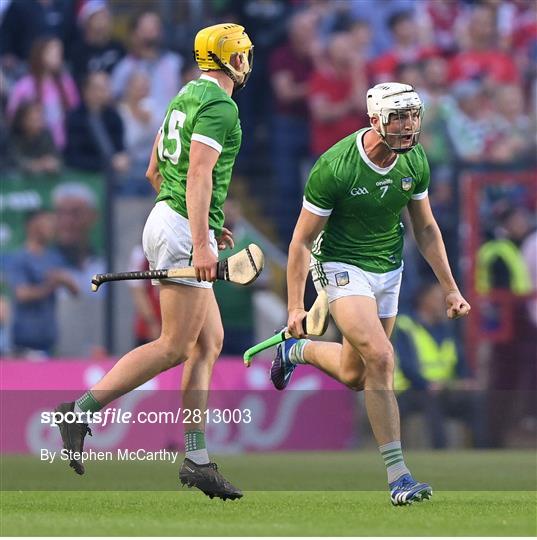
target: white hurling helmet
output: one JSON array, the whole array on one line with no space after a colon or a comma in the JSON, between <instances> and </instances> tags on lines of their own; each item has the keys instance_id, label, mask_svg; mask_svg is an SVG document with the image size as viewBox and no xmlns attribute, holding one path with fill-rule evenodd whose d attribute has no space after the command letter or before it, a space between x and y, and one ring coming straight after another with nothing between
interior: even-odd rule
<instances>
[{"instance_id":1,"label":"white hurling helmet","mask_svg":"<svg viewBox=\"0 0 537 540\"><path fill-rule=\"evenodd\" d=\"M367 91L367 111L370 118L377 116L380 120L380 132L376 131L392 151L399 154L407 152L413 148L418 143L423 115L423 102L417 93L411 85L394 82L380 83ZM390 114L394 114L399 121L399 130L386 132L386 127L390 120ZM399 144L390 144L387 140L387 135L393 137ZM417 113L417 122L411 120Z\"/></svg>"}]
</instances>

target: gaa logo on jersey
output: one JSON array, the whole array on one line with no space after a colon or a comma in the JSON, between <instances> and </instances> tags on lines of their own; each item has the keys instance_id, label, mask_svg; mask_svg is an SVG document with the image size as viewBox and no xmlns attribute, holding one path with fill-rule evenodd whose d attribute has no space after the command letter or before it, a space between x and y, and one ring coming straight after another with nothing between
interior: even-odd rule
<instances>
[{"instance_id":1,"label":"gaa logo on jersey","mask_svg":"<svg viewBox=\"0 0 537 540\"><path fill-rule=\"evenodd\" d=\"M350 193L352 197L356 196L369 194L369 192L366 187L356 187L352 189L351 189Z\"/></svg>"},{"instance_id":2,"label":"gaa logo on jersey","mask_svg":"<svg viewBox=\"0 0 537 540\"><path fill-rule=\"evenodd\" d=\"M408 191L412 188L412 184L414 180L413 177L406 177L401 179L401 186L404 191Z\"/></svg>"},{"instance_id":3,"label":"gaa logo on jersey","mask_svg":"<svg viewBox=\"0 0 537 540\"><path fill-rule=\"evenodd\" d=\"M345 272L342 272L335 274L335 278L337 286L339 287L343 287L349 284L350 278L349 279L349 274L346 270Z\"/></svg>"}]
</instances>

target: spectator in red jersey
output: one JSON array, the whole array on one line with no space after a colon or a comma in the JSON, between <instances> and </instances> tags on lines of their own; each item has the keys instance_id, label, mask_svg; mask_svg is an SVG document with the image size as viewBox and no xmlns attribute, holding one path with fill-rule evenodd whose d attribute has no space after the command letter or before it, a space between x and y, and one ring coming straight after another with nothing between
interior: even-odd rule
<instances>
[{"instance_id":1,"label":"spectator in red jersey","mask_svg":"<svg viewBox=\"0 0 537 540\"><path fill-rule=\"evenodd\" d=\"M296 218L300 210L302 195L301 164L309 158L310 144L309 112L307 99L308 93L308 83L314 68L314 61L317 56L319 47L316 33L318 18L308 11L295 14L289 22L288 41L271 55L269 62L271 83L273 89L275 110L272 126L271 137L273 144L273 150L276 187L279 194L281 217L278 222L281 239L286 246L290 240Z\"/></svg>"},{"instance_id":2,"label":"spectator in red jersey","mask_svg":"<svg viewBox=\"0 0 537 540\"><path fill-rule=\"evenodd\" d=\"M30 57L30 73L18 81L14 86L8 100L7 109L8 118L12 119L22 102L36 100L43 106L47 127L51 132L56 146L61 149L65 148L66 140L65 118L68 112L76 107L79 102L79 95L75 84L69 73L65 70L63 56L63 43L57 38L50 37L36 40L31 50Z\"/></svg>"},{"instance_id":3,"label":"spectator in red jersey","mask_svg":"<svg viewBox=\"0 0 537 540\"><path fill-rule=\"evenodd\" d=\"M537 4L532 0L512 0L501 4L498 9L499 32L506 49L514 50L516 52L527 47L531 41L537 40Z\"/></svg>"},{"instance_id":4,"label":"spectator in red jersey","mask_svg":"<svg viewBox=\"0 0 537 540\"><path fill-rule=\"evenodd\" d=\"M135 316L134 329L136 346L140 346L156 339L160 336L161 326L161 322L159 296L159 287L152 285L151 280L131 280L129 285L135 308ZM144 271L149 270L149 264L146 259L141 246L137 245L133 249L131 253L129 267L136 271Z\"/></svg>"},{"instance_id":5,"label":"spectator in red jersey","mask_svg":"<svg viewBox=\"0 0 537 540\"><path fill-rule=\"evenodd\" d=\"M403 64L414 63L436 54L437 50L433 47L424 47L419 40L418 26L411 11L404 11L393 14L388 21L388 25L393 36L394 44L390 50L373 61L370 67L372 77L374 83L393 80L398 65Z\"/></svg>"},{"instance_id":6,"label":"spectator in red jersey","mask_svg":"<svg viewBox=\"0 0 537 540\"><path fill-rule=\"evenodd\" d=\"M452 58L450 66L450 78L451 82L478 79L483 81L489 89L493 89L498 83L517 83L520 77L518 69L512 58L498 48L498 37L495 12L492 8L484 5L476 5L471 14L468 25L461 41L462 50Z\"/></svg>"},{"instance_id":7,"label":"spectator in red jersey","mask_svg":"<svg viewBox=\"0 0 537 540\"><path fill-rule=\"evenodd\" d=\"M351 39L347 32L333 35L327 47L327 61L322 68L314 72L310 84L308 97L312 121L312 155L316 158L337 142L366 124L367 120L363 97L367 89L367 79L365 72L365 63L364 59L356 55L351 45Z\"/></svg>"}]
</instances>

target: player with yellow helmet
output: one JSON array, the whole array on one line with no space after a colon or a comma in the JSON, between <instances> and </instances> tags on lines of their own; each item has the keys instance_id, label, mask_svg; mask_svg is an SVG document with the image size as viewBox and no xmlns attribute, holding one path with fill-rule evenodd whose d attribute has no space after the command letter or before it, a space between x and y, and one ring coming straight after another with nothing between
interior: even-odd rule
<instances>
[{"instance_id":1,"label":"player with yellow helmet","mask_svg":"<svg viewBox=\"0 0 537 540\"><path fill-rule=\"evenodd\" d=\"M224 23L202 29L196 36L194 46L194 57L201 71L222 70L235 84L235 89L238 90L244 87L250 75L253 65L253 46L243 27L239 25L230 23ZM238 56L241 62L241 66L238 70L233 64L233 58Z\"/></svg>"},{"instance_id":2,"label":"player with yellow helmet","mask_svg":"<svg viewBox=\"0 0 537 540\"><path fill-rule=\"evenodd\" d=\"M195 37L194 56L203 75L183 87L171 102L154 144L147 175L158 194L155 205L147 220L143 233L143 248L151 269L195 266L197 278L160 280L160 294L162 332L159 338L128 353L95 385L75 402L61 404L56 411L91 413L98 411L115 399L138 387L159 373L181 363L185 363L182 376L183 412L191 412L185 434L186 457L179 474L181 483L200 489L211 498L234 499L242 497L242 492L227 481L209 459L205 443L205 423L208 394L213 366L222 348L223 330L219 310L211 285L216 278L218 250L233 246L232 234L224 226L223 204L226 198L234 162L240 147L242 136L237 105L231 98L232 92L244 87L252 70L253 46L243 27L232 23L224 23L201 29ZM87 423L68 424L64 422L59 424L65 449L80 454L89 427ZM82 460L73 459L70 464L79 475L85 473Z\"/></svg>"}]
</instances>

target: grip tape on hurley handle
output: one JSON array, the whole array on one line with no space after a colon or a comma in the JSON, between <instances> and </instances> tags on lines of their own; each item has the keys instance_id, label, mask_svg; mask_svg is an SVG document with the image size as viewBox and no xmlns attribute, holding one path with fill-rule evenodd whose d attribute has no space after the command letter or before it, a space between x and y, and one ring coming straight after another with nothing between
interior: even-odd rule
<instances>
[{"instance_id":1,"label":"grip tape on hurley handle","mask_svg":"<svg viewBox=\"0 0 537 540\"><path fill-rule=\"evenodd\" d=\"M196 278L195 268L191 267L180 268L153 270L123 272L99 274L93 276L91 285L92 291L96 292L100 285L106 282L128 280L158 279L177 278ZM228 278L228 264L227 259L217 262L217 279L224 280Z\"/></svg>"},{"instance_id":2,"label":"grip tape on hurley handle","mask_svg":"<svg viewBox=\"0 0 537 540\"><path fill-rule=\"evenodd\" d=\"M246 367L250 367L251 359L256 355L265 350L281 343L292 337L285 327L282 331L259 343L253 346L246 351L243 356L243 360ZM306 332L306 321L304 318L303 323L304 332Z\"/></svg>"}]
</instances>

